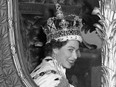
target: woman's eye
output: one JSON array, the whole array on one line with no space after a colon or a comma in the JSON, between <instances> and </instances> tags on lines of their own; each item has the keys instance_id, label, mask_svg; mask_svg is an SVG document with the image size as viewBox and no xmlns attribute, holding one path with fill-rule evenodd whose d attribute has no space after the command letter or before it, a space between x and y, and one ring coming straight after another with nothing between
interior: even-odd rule
<instances>
[{"instance_id":1,"label":"woman's eye","mask_svg":"<svg viewBox=\"0 0 116 87\"><path fill-rule=\"evenodd\" d=\"M73 49L67 49L71 52L73 52Z\"/></svg>"},{"instance_id":2,"label":"woman's eye","mask_svg":"<svg viewBox=\"0 0 116 87\"><path fill-rule=\"evenodd\" d=\"M76 49L76 53L80 52L79 48L77 51Z\"/></svg>"},{"instance_id":3,"label":"woman's eye","mask_svg":"<svg viewBox=\"0 0 116 87\"><path fill-rule=\"evenodd\" d=\"M76 53L79 54L80 54L80 50L77 50Z\"/></svg>"}]
</instances>

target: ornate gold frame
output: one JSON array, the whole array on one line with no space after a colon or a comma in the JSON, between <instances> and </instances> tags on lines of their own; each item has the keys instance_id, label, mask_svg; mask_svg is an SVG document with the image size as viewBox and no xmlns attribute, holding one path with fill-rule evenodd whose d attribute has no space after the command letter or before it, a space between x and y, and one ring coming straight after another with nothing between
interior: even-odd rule
<instances>
[{"instance_id":1,"label":"ornate gold frame","mask_svg":"<svg viewBox=\"0 0 116 87\"><path fill-rule=\"evenodd\" d=\"M0 83L1 87L10 87L8 86L17 87L37 87L33 81L32 80L30 76L29 78L29 73L26 68L25 66L22 46L21 40L22 40L20 33L19 18L18 1L19 0L0 0L0 31Z\"/></svg>"}]
</instances>

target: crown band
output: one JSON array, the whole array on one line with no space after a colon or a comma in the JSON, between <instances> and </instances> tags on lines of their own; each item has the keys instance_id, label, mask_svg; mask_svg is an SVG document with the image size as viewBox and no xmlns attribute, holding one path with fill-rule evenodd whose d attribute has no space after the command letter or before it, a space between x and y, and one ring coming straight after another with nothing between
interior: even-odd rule
<instances>
[{"instance_id":1,"label":"crown band","mask_svg":"<svg viewBox=\"0 0 116 87\"><path fill-rule=\"evenodd\" d=\"M57 40L59 37L59 39L63 39L63 37L65 41L67 37L67 39L73 36L75 36L75 39L78 35L79 37L80 38L76 40L80 40L78 41L82 42L82 37L81 39L80 31L76 29L75 30L73 29L74 30L71 29L67 31L62 31L62 30L49 35L47 37L48 42L50 42L51 39L53 39ZM73 39L74 39L74 38L73 37Z\"/></svg>"},{"instance_id":2,"label":"crown band","mask_svg":"<svg viewBox=\"0 0 116 87\"><path fill-rule=\"evenodd\" d=\"M63 41L72 40L76 40L82 42L82 37L78 35L68 35L70 36L65 36L54 39L56 40Z\"/></svg>"}]
</instances>

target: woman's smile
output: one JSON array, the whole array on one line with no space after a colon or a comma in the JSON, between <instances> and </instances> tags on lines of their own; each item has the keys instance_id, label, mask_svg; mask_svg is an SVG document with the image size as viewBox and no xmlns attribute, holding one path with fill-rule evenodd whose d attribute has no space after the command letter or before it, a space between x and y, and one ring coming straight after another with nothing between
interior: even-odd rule
<instances>
[{"instance_id":1,"label":"woman's smile","mask_svg":"<svg viewBox=\"0 0 116 87\"><path fill-rule=\"evenodd\" d=\"M72 67L73 64L74 66L74 64L76 60L68 60L68 61Z\"/></svg>"}]
</instances>

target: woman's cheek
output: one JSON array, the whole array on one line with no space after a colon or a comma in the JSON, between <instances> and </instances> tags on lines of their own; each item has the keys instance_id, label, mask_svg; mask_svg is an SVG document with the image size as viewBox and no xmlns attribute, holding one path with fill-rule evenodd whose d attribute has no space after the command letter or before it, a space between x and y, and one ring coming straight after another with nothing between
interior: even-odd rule
<instances>
[{"instance_id":1,"label":"woman's cheek","mask_svg":"<svg viewBox=\"0 0 116 87\"><path fill-rule=\"evenodd\" d=\"M68 58L72 56L70 55L73 54L69 51L67 51L66 54Z\"/></svg>"}]
</instances>

